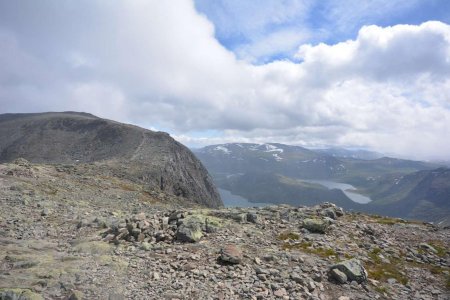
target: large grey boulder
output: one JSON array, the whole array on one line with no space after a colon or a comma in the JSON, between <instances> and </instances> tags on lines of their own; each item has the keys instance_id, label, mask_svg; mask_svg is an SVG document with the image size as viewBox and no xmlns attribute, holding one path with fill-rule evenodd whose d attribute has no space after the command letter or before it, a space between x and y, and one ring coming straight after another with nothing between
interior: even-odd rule
<instances>
[{"instance_id":1,"label":"large grey boulder","mask_svg":"<svg viewBox=\"0 0 450 300\"><path fill-rule=\"evenodd\" d=\"M330 267L330 274L336 279L337 279L335 275L337 273L332 270L336 269L343 273L347 276L347 280L350 281L355 281L359 283L365 282L367 279L368 274L364 267L360 261L356 259L351 259L349 260L343 261L336 264Z\"/></svg>"},{"instance_id":2,"label":"large grey boulder","mask_svg":"<svg viewBox=\"0 0 450 300\"><path fill-rule=\"evenodd\" d=\"M185 219L183 219L183 223L178 227L176 234L176 239L181 242L197 242L202 238L203 234L203 226L204 224L200 218L193 217L189 217Z\"/></svg>"},{"instance_id":3,"label":"large grey boulder","mask_svg":"<svg viewBox=\"0 0 450 300\"><path fill-rule=\"evenodd\" d=\"M303 221L303 228L304 228L313 233L324 233L327 231L330 224L329 221L322 219L317 219L309 218L304 220Z\"/></svg>"}]
</instances>

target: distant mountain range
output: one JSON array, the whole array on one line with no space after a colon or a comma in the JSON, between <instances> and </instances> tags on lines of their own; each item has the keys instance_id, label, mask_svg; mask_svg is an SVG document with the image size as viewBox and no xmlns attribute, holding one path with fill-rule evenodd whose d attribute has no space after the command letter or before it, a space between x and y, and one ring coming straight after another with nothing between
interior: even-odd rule
<instances>
[{"instance_id":1,"label":"distant mountain range","mask_svg":"<svg viewBox=\"0 0 450 300\"><path fill-rule=\"evenodd\" d=\"M297 205L310 205L326 201L333 202L345 208L407 218L414 218L430 221L449 220L450 192L447 185L450 185L449 170L432 163L384 157L370 151L336 149L314 150L301 147L274 143L261 144L241 143L231 143L209 146L193 151L206 167L219 187L228 190L253 202L286 203ZM353 201L341 189L330 189L312 179L352 184L358 192L372 198L371 204L360 204Z\"/></svg>"},{"instance_id":2,"label":"distant mountain range","mask_svg":"<svg viewBox=\"0 0 450 300\"><path fill-rule=\"evenodd\" d=\"M314 149L315 152L335 157L345 158L349 158L367 160L371 160L381 158L385 156L383 154L376 152L366 150L356 149L334 148L327 148L325 149Z\"/></svg>"}]
</instances>

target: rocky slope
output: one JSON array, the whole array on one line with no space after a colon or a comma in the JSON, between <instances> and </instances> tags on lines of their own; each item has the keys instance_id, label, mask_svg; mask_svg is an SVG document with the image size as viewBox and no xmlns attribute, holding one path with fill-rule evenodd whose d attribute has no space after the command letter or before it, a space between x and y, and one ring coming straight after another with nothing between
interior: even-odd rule
<instances>
[{"instance_id":1,"label":"rocky slope","mask_svg":"<svg viewBox=\"0 0 450 300\"><path fill-rule=\"evenodd\" d=\"M234 208L209 209L193 206L187 208L184 198L171 195L127 179L98 172L97 166L89 164L69 165L30 164L24 160L18 160L13 163L0 164L0 299L257 299L449 299L450 231L427 224L361 214L347 213L332 204L324 204L311 207L271 206L263 208L238 209Z\"/></svg>"},{"instance_id":2,"label":"rocky slope","mask_svg":"<svg viewBox=\"0 0 450 300\"><path fill-rule=\"evenodd\" d=\"M206 170L194 155L185 147L171 138L168 134L161 132L156 132L133 126L99 118L85 113L66 112L62 113L10 114L0 115L0 162L8 162L20 157L24 158L32 162L43 163L96 163L99 169L104 171L106 175L111 173L148 186L176 196L180 196L192 201L212 207L219 207L222 203L215 187Z\"/></svg>"}]
</instances>

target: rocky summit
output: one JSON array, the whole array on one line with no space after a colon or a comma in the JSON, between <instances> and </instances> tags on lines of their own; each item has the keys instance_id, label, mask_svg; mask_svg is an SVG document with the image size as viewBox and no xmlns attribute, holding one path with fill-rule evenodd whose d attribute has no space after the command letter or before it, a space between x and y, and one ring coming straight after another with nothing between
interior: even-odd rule
<instances>
[{"instance_id":1,"label":"rocky summit","mask_svg":"<svg viewBox=\"0 0 450 300\"><path fill-rule=\"evenodd\" d=\"M100 118L87 113L69 112L53 112L51 113L17 114L0 114L0 162L10 162L20 158L24 158L31 162L38 163L63 164L91 164L91 169L96 168L95 172L108 176L121 177L138 184L142 184L170 195L183 197L188 201L195 202L210 207L217 207L222 205L220 197L207 171L189 149L177 142L166 133L147 130L139 127Z\"/></svg>"},{"instance_id":2,"label":"rocky summit","mask_svg":"<svg viewBox=\"0 0 450 300\"><path fill-rule=\"evenodd\" d=\"M13 162L0 164L0 299L115 299L340 299L449 299L450 277L450 229L437 227L431 224L345 211L331 203L296 207L285 205L254 208L207 208L184 198L113 173L103 172L96 163L62 164L36 164L18 158Z\"/></svg>"}]
</instances>

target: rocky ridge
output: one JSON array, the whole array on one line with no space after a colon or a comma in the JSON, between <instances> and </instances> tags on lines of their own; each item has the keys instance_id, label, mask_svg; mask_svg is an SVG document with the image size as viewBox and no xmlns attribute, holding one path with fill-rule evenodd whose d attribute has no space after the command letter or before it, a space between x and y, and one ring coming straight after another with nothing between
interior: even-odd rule
<instances>
[{"instance_id":1,"label":"rocky ridge","mask_svg":"<svg viewBox=\"0 0 450 300\"><path fill-rule=\"evenodd\" d=\"M103 172L104 177L112 174L117 177L122 177L139 184L145 185L152 189L158 189L166 194L183 197L188 201L195 202L210 207L217 207L222 205L219 195L208 173L199 160L194 156L190 150L170 137L167 133L148 130L135 126L104 119L86 113L70 112L52 112L50 113L20 114L0 114L0 162L10 162L22 157L34 163L65 164L92 164L97 166L97 173Z\"/></svg>"},{"instance_id":2,"label":"rocky ridge","mask_svg":"<svg viewBox=\"0 0 450 300\"><path fill-rule=\"evenodd\" d=\"M18 160L13 163L0 165L0 299L270 299L449 299L450 233L448 229L441 229L429 224L357 213L349 213L329 202L311 207L271 206L260 208L231 208L209 209L193 204L188 207L183 199L119 177L98 174L91 165L50 165L32 164L24 160Z\"/></svg>"}]
</instances>

